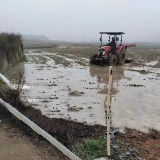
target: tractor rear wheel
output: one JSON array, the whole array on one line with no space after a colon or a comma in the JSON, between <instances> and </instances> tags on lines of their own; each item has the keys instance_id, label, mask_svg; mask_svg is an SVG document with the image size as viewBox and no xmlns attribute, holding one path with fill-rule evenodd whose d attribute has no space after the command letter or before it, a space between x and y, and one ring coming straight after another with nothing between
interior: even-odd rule
<instances>
[{"instance_id":1,"label":"tractor rear wheel","mask_svg":"<svg viewBox=\"0 0 160 160\"><path fill-rule=\"evenodd\" d=\"M111 66L116 66L117 62L117 56L116 55L112 55L110 59L109 60L108 64Z\"/></svg>"},{"instance_id":2,"label":"tractor rear wheel","mask_svg":"<svg viewBox=\"0 0 160 160\"><path fill-rule=\"evenodd\" d=\"M124 64L125 62L126 52L125 54L125 49L122 49L119 54L118 59L118 64Z\"/></svg>"},{"instance_id":3,"label":"tractor rear wheel","mask_svg":"<svg viewBox=\"0 0 160 160\"><path fill-rule=\"evenodd\" d=\"M97 54L93 54L90 58L90 65L98 64L96 63L98 62L94 59L97 57Z\"/></svg>"}]
</instances>

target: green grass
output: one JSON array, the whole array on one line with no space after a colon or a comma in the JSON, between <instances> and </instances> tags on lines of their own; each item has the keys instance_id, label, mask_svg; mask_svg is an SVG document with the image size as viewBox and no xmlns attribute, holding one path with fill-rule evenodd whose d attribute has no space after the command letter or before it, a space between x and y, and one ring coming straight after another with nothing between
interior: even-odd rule
<instances>
[{"instance_id":1,"label":"green grass","mask_svg":"<svg viewBox=\"0 0 160 160\"><path fill-rule=\"evenodd\" d=\"M26 56L24 54L23 57L22 61L24 62L28 62L28 60Z\"/></svg>"},{"instance_id":2,"label":"green grass","mask_svg":"<svg viewBox=\"0 0 160 160\"><path fill-rule=\"evenodd\" d=\"M83 160L93 160L97 158L104 157L108 156L107 155L107 152L105 147L106 143L106 139L105 141L104 136L101 136L99 139L95 140L87 140L83 143L85 144L79 144L75 145L73 152Z\"/></svg>"}]
</instances>

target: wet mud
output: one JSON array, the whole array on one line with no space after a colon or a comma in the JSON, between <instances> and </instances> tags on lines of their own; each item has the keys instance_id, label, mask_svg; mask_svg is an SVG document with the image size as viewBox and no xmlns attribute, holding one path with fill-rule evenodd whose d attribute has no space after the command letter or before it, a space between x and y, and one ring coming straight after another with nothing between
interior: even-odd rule
<instances>
[{"instance_id":1,"label":"wet mud","mask_svg":"<svg viewBox=\"0 0 160 160\"><path fill-rule=\"evenodd\" d=\"M25 107L21 101L17 101L13 100L13 101L3 96L5 95L1 94L2 99L9 103L18 110L24 115L31 120L40 127L55 138L65 146L70 149L72 149L73 145L77 143L82 142L86 138L94 138L98 137L103 134L106 130L106 127L101 126L99 125L89 126L86 124L70 121L63 119L59 119L55 118L52 119L42 115L40 110L32 108L33 107ZM19 127L26 132L26 134L32 135L32 134L38 138L38 141L42 140L43 138L34 131L30 129L27 125L20 121L15 117L10 114L6 109L6 108L0 105L0 119L2 120L6 118L10 118L17 123L18 123L18 127Z\"/></svg>"},{"instance_id":2,"label":"wet mud","mask_svg":"<svg viewBox=\"0 0 160 160\"><path fill-rule=\"evenodd\" d=\"M43 51L38 53L32 50L25 54L27 55L29 62L24 64L25 68L26 83L22 95L22 99L32 104L35 109L39 109L43 114L50 118L59 118L92 125L96 124L106 126L105 115L105 107L107 104L108 83L109 79L108 74L108 66L83 66L76 63L76 60L64 57L55 53L50 53ZM145 132L148 132L148 128L152 127L158 131L160 128L159 122L160 120L159 116L160 112L158 105L160 102L159 98L160 92L159 88L160 72L158 68L143 66L133 67L132 64L126 64L122 66L117 66L113 68L112 98L112 117L113 127L128 127L138 129ZM45 63L43 65L41 60L32 61L41 57L43 57ZM71 66L66 66L69 62ZM56 62L58 58L58 63Z\"/></svg>"}]
</instances>

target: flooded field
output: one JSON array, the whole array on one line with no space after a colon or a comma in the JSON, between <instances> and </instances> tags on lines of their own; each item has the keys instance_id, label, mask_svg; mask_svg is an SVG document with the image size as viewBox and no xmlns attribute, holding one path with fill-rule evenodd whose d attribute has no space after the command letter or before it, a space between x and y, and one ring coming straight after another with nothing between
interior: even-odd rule
<instances>
[{"instance_id":1,"label":"flooded field","mask_svg":"<svg viewBox=\"0 0 160 160\"><path fill-rule=\"evenodd\" d=\"M62 118L92 125L97 124L106 125L104 107L107 103L108 72L108 66L88 66L88 58L81 58L86 65L85 66L78 63L76 59L72 59L72 55L67 55L67 58L62 55L58 55L57 53L49 53L45 51L32 50L26 53L25 52L28 62L24 64L26 81L24 88L24 92L22 96L23 99L33 104L33 107L40 109L43 114L51 118ZM160 95L160 73L159 69L145 66L146 67L132 67L132 65L125 64L124 66L118 66L113 69L112 98L112 123L113 127L124 127L135 128L147 132L148 128L154 128L160 131L160 109L159 105L160 101L159 97ZM15 82L9 76L7 77L13 82ZM149 63L148 66L155 63Z\"/></svg>"}]
</instances>

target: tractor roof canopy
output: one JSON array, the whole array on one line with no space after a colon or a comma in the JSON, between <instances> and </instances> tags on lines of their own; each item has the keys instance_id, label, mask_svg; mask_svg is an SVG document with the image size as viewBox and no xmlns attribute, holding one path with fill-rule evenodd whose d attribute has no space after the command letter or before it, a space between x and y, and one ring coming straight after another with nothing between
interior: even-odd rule
<instances>
[{"instance_id":1,"label":"tractor roof canopy","mask_svg":"<svg viewBox=\"0 0 160 160\"><path fill-rule=\"evenodd\" d=\"M100 32L98 33L102 34L115 35L121 35L126 33L123 32Z\"/></svg>"}]
</instances>

